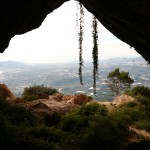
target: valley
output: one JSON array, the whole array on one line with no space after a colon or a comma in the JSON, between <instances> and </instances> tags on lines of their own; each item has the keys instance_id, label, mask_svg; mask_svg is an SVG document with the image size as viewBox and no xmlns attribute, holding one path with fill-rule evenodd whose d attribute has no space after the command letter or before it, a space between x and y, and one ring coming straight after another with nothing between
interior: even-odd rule
<instances>
[{"instance_id":1,"label":"valley","mask_svg":"<svg viewBox=\"0 0 150 150\"><path fill-rule=\"evenodd\" d=\"M117 58L99 61L99 73L97 77L97 93L95 96L93 93L92 64L91 62L85 62L83 70L83 80L84 86L80 85L78 74L78 62L74 63L63 64L27 64L19 62L11 61L6 61L0 62L0 83L5 83L13 93L17 96L21 96L24 88L34 85L42 85L52 87L65 94L85 93L97 100L103 101L107 100L108 101L112 101L113 97L105 83L108 73L117 68L120 68L121 71L129 71L130 76L135 80L133 86L138 85L144 85L150 87L150 70L149 66L143 58L139 57L137 58Z\"/></svg>"}]
</instances>

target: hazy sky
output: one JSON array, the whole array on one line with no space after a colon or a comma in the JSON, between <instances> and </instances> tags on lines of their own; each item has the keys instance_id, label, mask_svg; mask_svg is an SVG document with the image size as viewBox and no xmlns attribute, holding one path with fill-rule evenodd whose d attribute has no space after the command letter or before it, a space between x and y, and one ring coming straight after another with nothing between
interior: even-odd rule
<instances>
[{"instance_id":1,"label":"hazy sky","mask_svg":"<svg viewBox=\"0 0 150 150\"><path fill-rule=\"evenodd\" d=\"M41 27L25 34L15 36L11 41L9 46L4 53L0 54L0 60L12 60L30 62L36 63L37 62L61 62L78 61L78 43L76 27L76 2L70 1L61 6L60 8L56 10L52 13L47 16ZM99 59L105 59L115 57L130 57L141 56L136 53L134 49L130 49L130 46L124 43L119 40L113 35L108 31L99 23ZM92 33L91 35L92 15L86 11L85 16L85 22L84 39L83 56L84 60L91 60L92 56Z\"/></svg>"}]
</instances>

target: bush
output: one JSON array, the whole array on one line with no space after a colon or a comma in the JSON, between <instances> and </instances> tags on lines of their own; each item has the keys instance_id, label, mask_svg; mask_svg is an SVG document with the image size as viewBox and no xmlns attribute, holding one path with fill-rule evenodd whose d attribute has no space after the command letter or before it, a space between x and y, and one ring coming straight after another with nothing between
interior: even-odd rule
<instances>
[{"instance_id":1,"label":"bush","mask_svg":"<svg viewBox=\"0 0 150 150\"><path fill-rule=\"evenodd\" d=\"M45 125L50 126L54 126L58 125L59 121L60 123L61 115L57 113L54 113L50 115L46 115L44 119L45 121Z\"/></svg>"},{"instance_id":2,"label":"bush","mask_svg":"<svg viewBox=\"0 0 150 150\"><path fill-rule=\"evenodd\" d=\"M18 104L19 105L15 104L10 104L4 100L0 100L0 109L3 114L5 114L5 116L10 123L13 124L17 125L23 123L32 124L33 122L33 116L31 112L29 111L24 107Z\"/></svg>"},{"instance_id":3,"label":"bush","mask_svg":"<svg viewBox=\"0 0 150 150\"><path fill-rule=\"evenodd\" d=\"M106 149L104 150L110 149L114 149L120 145L119 141L124 138L124 136L128 133L127 131L128 127L124 125L123 129L117 121L112 117L111 118L105 106L100 105L96 103L91 103L93 104L90 104L74 110L68 113L62 117L62 120L60 125L62 130L62 131L66 133L66 135L64 134L66 140L62 141L65 142L62 144L68 145L70 149L82 150L91 149Z\"/></svg>"},{"instance_id":4,"label":"bush","mask_svg":"<svg viewBox=\"0 0 150 150\"><path fill-rule=\"evenodd\" d=\"M119 124L116 123L108 117L100 115L94 115L94 117L90 119L88 126L83 135L81 139L80 137L80 145L82 150L93 149L103 149L107 150L114 149L118 149L118 148L120 145L119 141L124 138L125 133L126 135L126 130L120 128Z\"/></svg>"},{"instance_id":5,"label":"bush","mask_svg":"<svg viewBox=\"0 0 150 150\"><path fill-rule=\"evenodd\" d=\"M8 119L9 119L11 123L17 125L23 123L32 124L33 122L33 117L32 113L22 106L18 105L14 105L10 106L8 110L4 112L7 114L5 114Z\"/></svg>"},{"instance_id":6,"label":"bush","mask_svg":"<svg viewBox=\"0 0 150 150\"><path fill-rule=\"evenodd\" d=\"M45 140L38 138L34 138L30 136L26 137L28 136L24 137L18 137L15 141L14 139L14 144L11 146L14 146L9 149L12 150L17 150L15 149L22 150L53 150L54 145Z\"/></svg>"},{"instance_id":7,"label":"bush","mask_svg":"<svg viewBox=\"0 0 150 150\"><path fill-rule=\"evenodd\" d=\"M90 104L82 107L80 108L78 114L84 116L89 116L94 114L107 115L108 111L106 107L106 106L98 104L99 103L94 102Z\"/></svg>"},{"instance_id":8,"label":"bush","mask_svg":"<svg viewBox=\"0 0 150 150\"><path fill-rule=\"evenodd\" d=\"M130 102L123 104L122 108L123 107L127 107L131 108L138 107L138 104L135 102ZM121 106L120 105L120 107L121 107Z\"/></svg>"},{"instance_id":9,"label":"bush","mask_svg":"<svg viewBox=\"0 0 150 150\"><path fill-rule=\"evenodd\" d=\"M114 109L110 114L113 119L120 124L124 126L132 125L133 123L138 121L144 118L146 118L145 114L141 109L140 107L130 107L126 105L124 106L123 106L119 108Z\"/></svg>"},{"instance_id":10,"label":"bush","mask_svg":"<svg viewBox=\"0 0 150 150\"><path fill-rule=\"evenodd\" d=\"M145 86L137 86L133 88L132 89L125 92L125 94L132 96L142 105L147 106L145 107L150 106L150 88L149 88Z\"/></svg>"},{"instance_id":11,"label":"bush","mask_svg":"<svg viewBox=\"0 0 150 150\"><path fill-rule=\"evenodd\" d=\"M43 125L39 125L34 127L30 130L30 134L34 137L37 138L41 138L47 141L52 142L60 142L62 135L62 134L61 130L56 128L57 127L52 126L54 127L50 127Z\"/></svg>"},{"instance_id":12,"label":"bush","mask_svg":"<svg viewBox=\"0 0 150 150\"><path fill-rule=\"evenodd\" d=\"M146 120L141 120L135 123L135 127L139 129L145 130L150 132L150 120L148 119Z\"/></svg>"},{"instance_id":13,"label":"bush","mask_svg":"<svg viewBox=\"0 0 150 150\"><path fill-rule=\"evenodd\" d=\"M24 98L23 99L28 102L35 100L39 99L38 98L38 96L36 95L26 95L22 97Z\"/></svg>"},{"instance_id":14,"label":"bush","mask_svg":"<svg viewBox=\"0 0 150 150\"><path fill-rule=\"evenodd\" d=\"M141 102L139 103L145 106L150 106L150 98L147 97L143 95L138 95L136 96L135 96L138 102Z\"/></svg>"},{"instance_id":15,"label":"bush","mask_svg":"<svg viewBox=\"0 0 150 150\"><path fill-rule=\"evenodd\" d=\"M127 94L134 97L138 95L142 95L150 98L150 89L148 87L144 86L137 86L133 87L131 90L127 90L126 93Z\"/></svg>"},{"instance_id":16,"label":"bush","mask_svg":"<svg viewBox=\"0 0 150 150\"><path fill-rule=\"evenodd\" d=\"M100 105L97 103L91 103L91 104L84 106L83 106L72 111L68 113L64 116L62 118L62 129L65 131L79 131L86 127L88 123L88 122L93 116L97 114L100 115L104 115L104 116L106 115L108 111L105 106L101 105Z\"/></svg>"},{"instance_id":17,"label":"bush","mask_svg":"<svg viewBox=\"0 0 150 150\"><path fill-rule=\"evenodd\" d=\"M52 95L58 92L56 89L50 87L46 87L42 85L37 85L33 86L24 88L24 92L23 92L22 96L24 100L29 101L41 98L42 96L42 98L44 97L46 98L50 95Z\"/></svg>"},{"instance_id":18,"label":"bush","mask_svg":"<svg viewBox=\"0 0 150 150\"><path fill-rule=\"evenodd\" d=\"M77 150L98 149L112 150L116 149L120 149L122 142L129 134L128 126L131 125L144 130L150 131L150 110L150 106L144 106L138 103L130 102L119 107L114 108L110 113L105 106L94 102L85 106L82 106L71 111L62 116L55 114L51 116L47 115L43 124L32 124L32 116L25 108L18 105L13 105L1 100L0 103L0 130L1 128L0 137L0 141L1 149L8 149L13 150L18 149L27 150L25 149L31 150L38 149L42 150L67 149Z\"/></svg>"}]
</instances>

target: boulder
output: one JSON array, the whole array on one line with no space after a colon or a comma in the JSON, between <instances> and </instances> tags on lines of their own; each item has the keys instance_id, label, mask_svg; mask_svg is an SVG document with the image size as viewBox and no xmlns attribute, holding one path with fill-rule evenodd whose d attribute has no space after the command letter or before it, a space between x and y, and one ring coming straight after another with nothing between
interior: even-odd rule
<instances>
[{"instance_id":1,"label":"boulder","mask_svg":"<svg viewBox=\"0 0 150 150\"><path fill-rule=\"evenodd\" d=\"M120 96L118 96L113 100L112 104L117 106L130 102L136 102L135 98L132 97L124 94Z\"/></svg>"},{"instance_id":2,"label":"boulder","mask_svg":"<svg viewBox=\"0 0 150 150\"><path fill-rule=\"evenodd\" d=\"M60 100L61 102L63 97L64 95L64 94L57 92L59 93L55 93L54 96L58 97Z\"/></svg>"},{"instance_id":3,"label":"boulder","mask_svg":"<svg viewBox=\"0 0 150 150\"><path fill-rule=\"evenodd\" d=\"M45 121L45 117L46 119L47 120L53 116L57 116L62 115L71 110L74 108L77 108L78 106L74 104L70 104L65 102L59 102L54 100L40 99L38 100L33 100L35 101L25 103L24 106L30 110L33 114L35 117L36 122L41 122Z\"/></svg>"},{"instance_id":4,"label":"boulder","mask_svg":"<svg viewBox=\"0 0 150 150\"><path fill-rule=\"evenodd\" d=\"M14 94L12 93L8 87L4 84L0 84L0 98L4 100L13 101L15 98Z\"/></svg>"},{"instance_id":5,"label":"boulder","mask_svg":"<svg viewBox=\"0 0 150 150\"><path fill-rule=\"evenodd\" d=\"M75 95L73 100L74 104L79 105L86 105L88 102L88 97L84 94L77 94Z\"/></svg>"},{"instance_id":6,"label":"boulder","mask_svg":"<svg viewBox=\"0 0 150 150\"><path fill-rule=\"evenodd\" d=\"M65 95L64 97L63 95L62 101L69 103L75 103L73 102L74 96L72 95Z\"/></svg>"},{"instance_id":7,"label":"boulder","mask_svg":"<svg viewBox=\"0 0 150 150\"><path fill-rule=\"evenodd\" d=\"M81 93L82 94L68 95L65 96L61 99L64 101L68 103L71 103L77 105L86 105L88 103L89 99L86 95Z\"/></svg>"},{"instance_id":8,"label":"boulder","mask_svg":"<svg viewBox=\"0 0 150 150\"><path fill-rule=\"evenodd\" d=\"M57 93L51 96L49 96L49 100L55 100L53 101L61 102L64 95L61 93Z\"/></svg>"}]
</instances>

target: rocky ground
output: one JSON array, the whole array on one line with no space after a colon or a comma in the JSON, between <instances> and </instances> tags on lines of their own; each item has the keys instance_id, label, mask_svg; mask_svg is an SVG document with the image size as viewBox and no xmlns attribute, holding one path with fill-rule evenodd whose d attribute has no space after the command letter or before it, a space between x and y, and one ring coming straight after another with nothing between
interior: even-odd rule
<instances>
[{"instance_id":1,"label":"rocky ground","mask_svg":"<svg viewBox=\"0 0 150 150\"><path fill-rule=\"evenodd\" d=\"M10 102L11 103L15 103L20 104L24 106L34 114L36 122L41 122L47 118L51 118L51 119L59 117L61 115L66 113L75 108L95 102L99 103L100 105L104 105L109 109L107 110L112 111L115 107L119 107L119 106L129 102L136 102L136 101L133 97L126 95L122 95L117 97L111 102L100 102L95 100L91 100L89 97L84 94L66 95L61 94L63 93L57 93L54 95L50 96L45 99L40 99L29 102L25 102L22 98L15 98L15 97L11 91L9 90L5 84L0 84L0 98L2 98ZM129 126L129 130L133 132L132 137L131 135L128 139L128 143L134 143L134 145L140 145L146 142L149 144L150 140L150 133L144 130L141 130L131 126ZM139 137L143 137L141 141Z\"/></svg>"}]
</instances>

